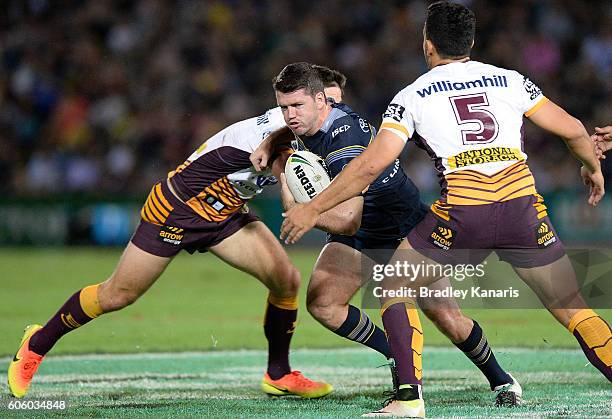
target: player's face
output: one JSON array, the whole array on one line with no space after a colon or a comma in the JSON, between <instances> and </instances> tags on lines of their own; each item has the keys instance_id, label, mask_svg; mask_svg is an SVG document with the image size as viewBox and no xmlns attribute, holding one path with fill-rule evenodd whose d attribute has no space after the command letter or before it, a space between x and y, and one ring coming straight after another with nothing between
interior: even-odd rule
<instances>
[{"instance_id":1,"label":"player's face","mask_svg":"<svg viewBox=\"0 0 612 419\"><path fill-rule=\"evenodd\" d=\"M301 89L288 93L276 92L277 103L281 108L286 123L295 135L314 135L322 125L324 119L322 116L326 105L325 100L325 95L321 92L317 93L314 97L306 93L305 89Z\"/></svg>"}]
</instances>

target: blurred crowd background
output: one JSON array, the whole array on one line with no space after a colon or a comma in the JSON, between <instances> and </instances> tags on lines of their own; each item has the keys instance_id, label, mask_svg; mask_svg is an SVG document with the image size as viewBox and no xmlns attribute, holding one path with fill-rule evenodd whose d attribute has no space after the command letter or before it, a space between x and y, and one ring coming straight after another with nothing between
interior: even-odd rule
<instances>
[{"instance_id":1,"label":"blurred crowd background","mask_svg":"<svg viewBox=\"0 0 612 419\"><path fill-rule=\"evenodd\" d=\"M347 102L376 125L392 96L426 70L422 56L422 28L427 1L305 1L263 0L259 1L71 0L3 0L0 23L0 189L3 195L48 195L72 193L143 196L154 181L183 161L200 142L232 122L259 114L276 104L270 81L286 63L306 60L334 67L348 75ZM580 118L590 131L596 125L612 124L612 5L611 1L553 0L473 1L465 1L477 14L477 33L473 59L520 70L537 83L546 95ZM541 192L580 187L576 163L569 156L560 141L527 124L526 148ZM422 152L408 152L406 168L423 190L437 190L437 184L431 164Z\"/></svg>"}]
</instances>

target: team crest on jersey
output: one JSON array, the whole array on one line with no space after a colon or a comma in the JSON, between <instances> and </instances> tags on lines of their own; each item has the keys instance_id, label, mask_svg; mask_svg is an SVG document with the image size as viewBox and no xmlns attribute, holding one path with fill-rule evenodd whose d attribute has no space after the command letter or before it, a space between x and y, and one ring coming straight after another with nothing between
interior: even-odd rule
<instances>
[{"instance_id":1,"label":"team crest on jersey","mask_svg":"<svg viewBox=\"0 0 612 419\"><path fill-rule=\"evenodd\" d=\"M537 243L539 248L545 248L557 241L557 239L554 232L547 222L543 221L536 227L536 231Z\"/></svg>"},{"instance_id":2,"label":"team crest on jersey","mask_svg":"<svg viewBox=\"0 0 612 419\"><path fill-rule=\"evenodd\" d=\"M184 236L184 229L176 227L167 226L163 225L161 229L158 236L159 240L163 242L175 245L179 245L182 241Z\"/></svg>"},{"instance_id":3,"label":"team crest on jersey","mask_svg":"<svg viewBox=\"0 0 612 419\"><path fill-rule=\"evenodd\" d=\"M524 76L523 84L526 91L529 94L530 100L534 100L536 98L542 93L540 88L528 78L529 77Z\"/></svg>"},{"instance_id":4,"label":"team crest on jersey","mask_svg":"<svg viewBox=\"0 0 612 419\"><path fill-rule=\"evenodd\" d=\"M387 108L384 114L383 115L383 119L386 118L391 118L397 122L401 122L405 109L404 107L398 104L391 103Z\"/></svg>"},{"instance_id":5,"label":"team crest on jersey","mask_svg":"<svg viewBox=\"0 0 612 419\"><path fill-rule=\"evenodd\" d=\"M446 225L439 222L434 228L429 238L431 243L440 248L444 250L449 250L452 246L456 237L457 232Z\"/></svg>"},{"instance_id":6,"label":"team crest on jersey","mask_svg":"<svg viewBox=\"0 0 612 419\"><path fill-rule=\"evenodd\" d=\"M359 123L361 130L365 133L369 132L370 131L369 124L368 122L361 118L359 118Z\"/></svg>"}]
</instances>

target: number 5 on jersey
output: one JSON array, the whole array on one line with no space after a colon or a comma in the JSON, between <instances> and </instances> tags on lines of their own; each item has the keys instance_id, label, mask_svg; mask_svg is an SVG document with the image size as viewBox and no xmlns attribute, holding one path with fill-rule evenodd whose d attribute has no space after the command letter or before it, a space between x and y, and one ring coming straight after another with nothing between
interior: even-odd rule
<instances>
[{"instance_id":1,"label":"number 5 on jersey","mask_svg":"<svg viewBox=\"0 0 612 419\"><path fill-rule=\"evenodd\" d=\"M461 130L463 143L464 145L489 143L495 140L498 134L499 129L499 125L492 113L485 108L489 105L486 93L482 93L450 97L450 99L458 125L467 127ZM476 128L474 124L478 124Z\"/></svg>"}]
</instances>

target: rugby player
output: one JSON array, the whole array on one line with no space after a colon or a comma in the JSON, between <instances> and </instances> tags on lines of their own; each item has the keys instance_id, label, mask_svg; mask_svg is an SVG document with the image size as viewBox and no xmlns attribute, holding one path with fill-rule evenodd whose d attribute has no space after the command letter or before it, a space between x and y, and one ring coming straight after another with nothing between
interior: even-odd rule
<instances>
[{"instance_id":1,"label":"rugby player","mask_svg":"<svg viewBox=\"0 0 612 419\"><path fill-rule=\"evenodd\" d=\"M414 367L408 374L420 383L422 372L421 356L423 343L423 333L414 303L405 299L397 299L386 302L381 311L384 325L406 316L411 318L412 329L399 338L412 343L406 354L399 352L405 348L393 341L388 342L384 332L374 324L365 312L350 304L350 300L363 284L362 270L369 274L374 263L385 264L408 233L426 214L427 208L420 200L419 191L400 167L399 160L395 160L369 186L368 191L345 202L339 217L344 216L350 228L344 231L329 230L326 219L339 210L339 206L327 212L317 220L317 227L328 232L327 240L313 269L308 288L307 309L318 321L336 334L369 347L389 358L396 354L414 357ZM338 175L349 162L363 151L375 135L375 129L346 105L342 103L342 92L346 79L341 73L307 63L294 63L285 67L273 81L277 102L282 110L287 125L296 136L291 145L293 150L307 150L323 157L332 178ZM519 384L500 367L479 324L465 316L453 298L433 298L419 299L419 304L425 313L436 325L486 376L492 390L497 391L496 405L515 405L520 402L522 391ZM284 137L277 135L263 142L251 158L256 168L262 166L273 149L272 143ZM287 210L296 204L281 174L283 204ZM337 96L332 96L332 101L325 100L334 79L338 85ZM450 286L450 282L446 279L435 285L446 288ZM398 376L392 367L393 377Z\"/></svg>"},{"instance_id":2,"label":"rugby player","mask_svg":"<svg viewBox=\"0 0 612 419\"><path fill-rule=\"evenodd\" d=\"M510 263L519 276L531 287L551 314L575 336L587 358L608 380L612 380L612 331L606 321L589 308L580 294L573 269L562 244L548 217L542 197L537 194L533 177L527 165L521 132L524 115L542 128L562 138L574 156L582 162L581 175L590 188L588 202L595 206L604 197L604 181L592 141L581 123L544 96L535 84L517 72L470 60L470 52L474 42L475 20L473 12L463 5L444 1L429 5L424 31L423 50L429 71L397 94L384 114L380 132L363 153L348 164L328 188L308 203L297 205L286 212L281 235L289 243L294 243L313 226L322 212L358 195L392 164L410 138L427 151L434 161L442 182L442 195L426 216L409 234L399 249L414 249L440 263L454 262L455 249L477 249L481 252L471 252L474 263L484 259L492 248L504 260ZM400 356L393 348L398 366L400 389L374 416L424 416L424 405L421 395L414 391L416 380L404 372L414 369L412 356ZM408 348L408 342L399 339L414 326L408 317L385 328L389 338ZM421 277L406 286L417 287L436 281L436 277ZM451 232L444 251L436 241L441 231ZM396 252L395 258L414 261L414 252Z\"/></svg>"},{"instance_id":3,"label":"rugby player","mask_svg":"<svg viewBox=\"0 0 612 419\"><path fill-rule=\"evenodd\" d=\"M332 391L332 385L307 379L298 371L292 371L289 364L289 346L296 324L300 275L273 233L247 209L246 203L268 186L278 183L271 170L257 172L248 158L265 137L285 125L280 108L275 108L258 117L235 123L208 139L183 163L153 187L141 211L141 220L112 275L104 282L88 286L74 293L45 325L30 325L26 329L17 352L8 369L8 384L13 397L23 397L27 392L34 374L47 353L61 337L103 314L121 309L133 303L151 287L175 256L183 249L190 253L209 251L230 265L255 277L269 289L264 325L264 330L268 343L268 367L261 384L263 392L274 395L294 394L307 398L321 397ZM343 217L330 221L330 228L345 229Z\"/></svg>"}]
</instances>

